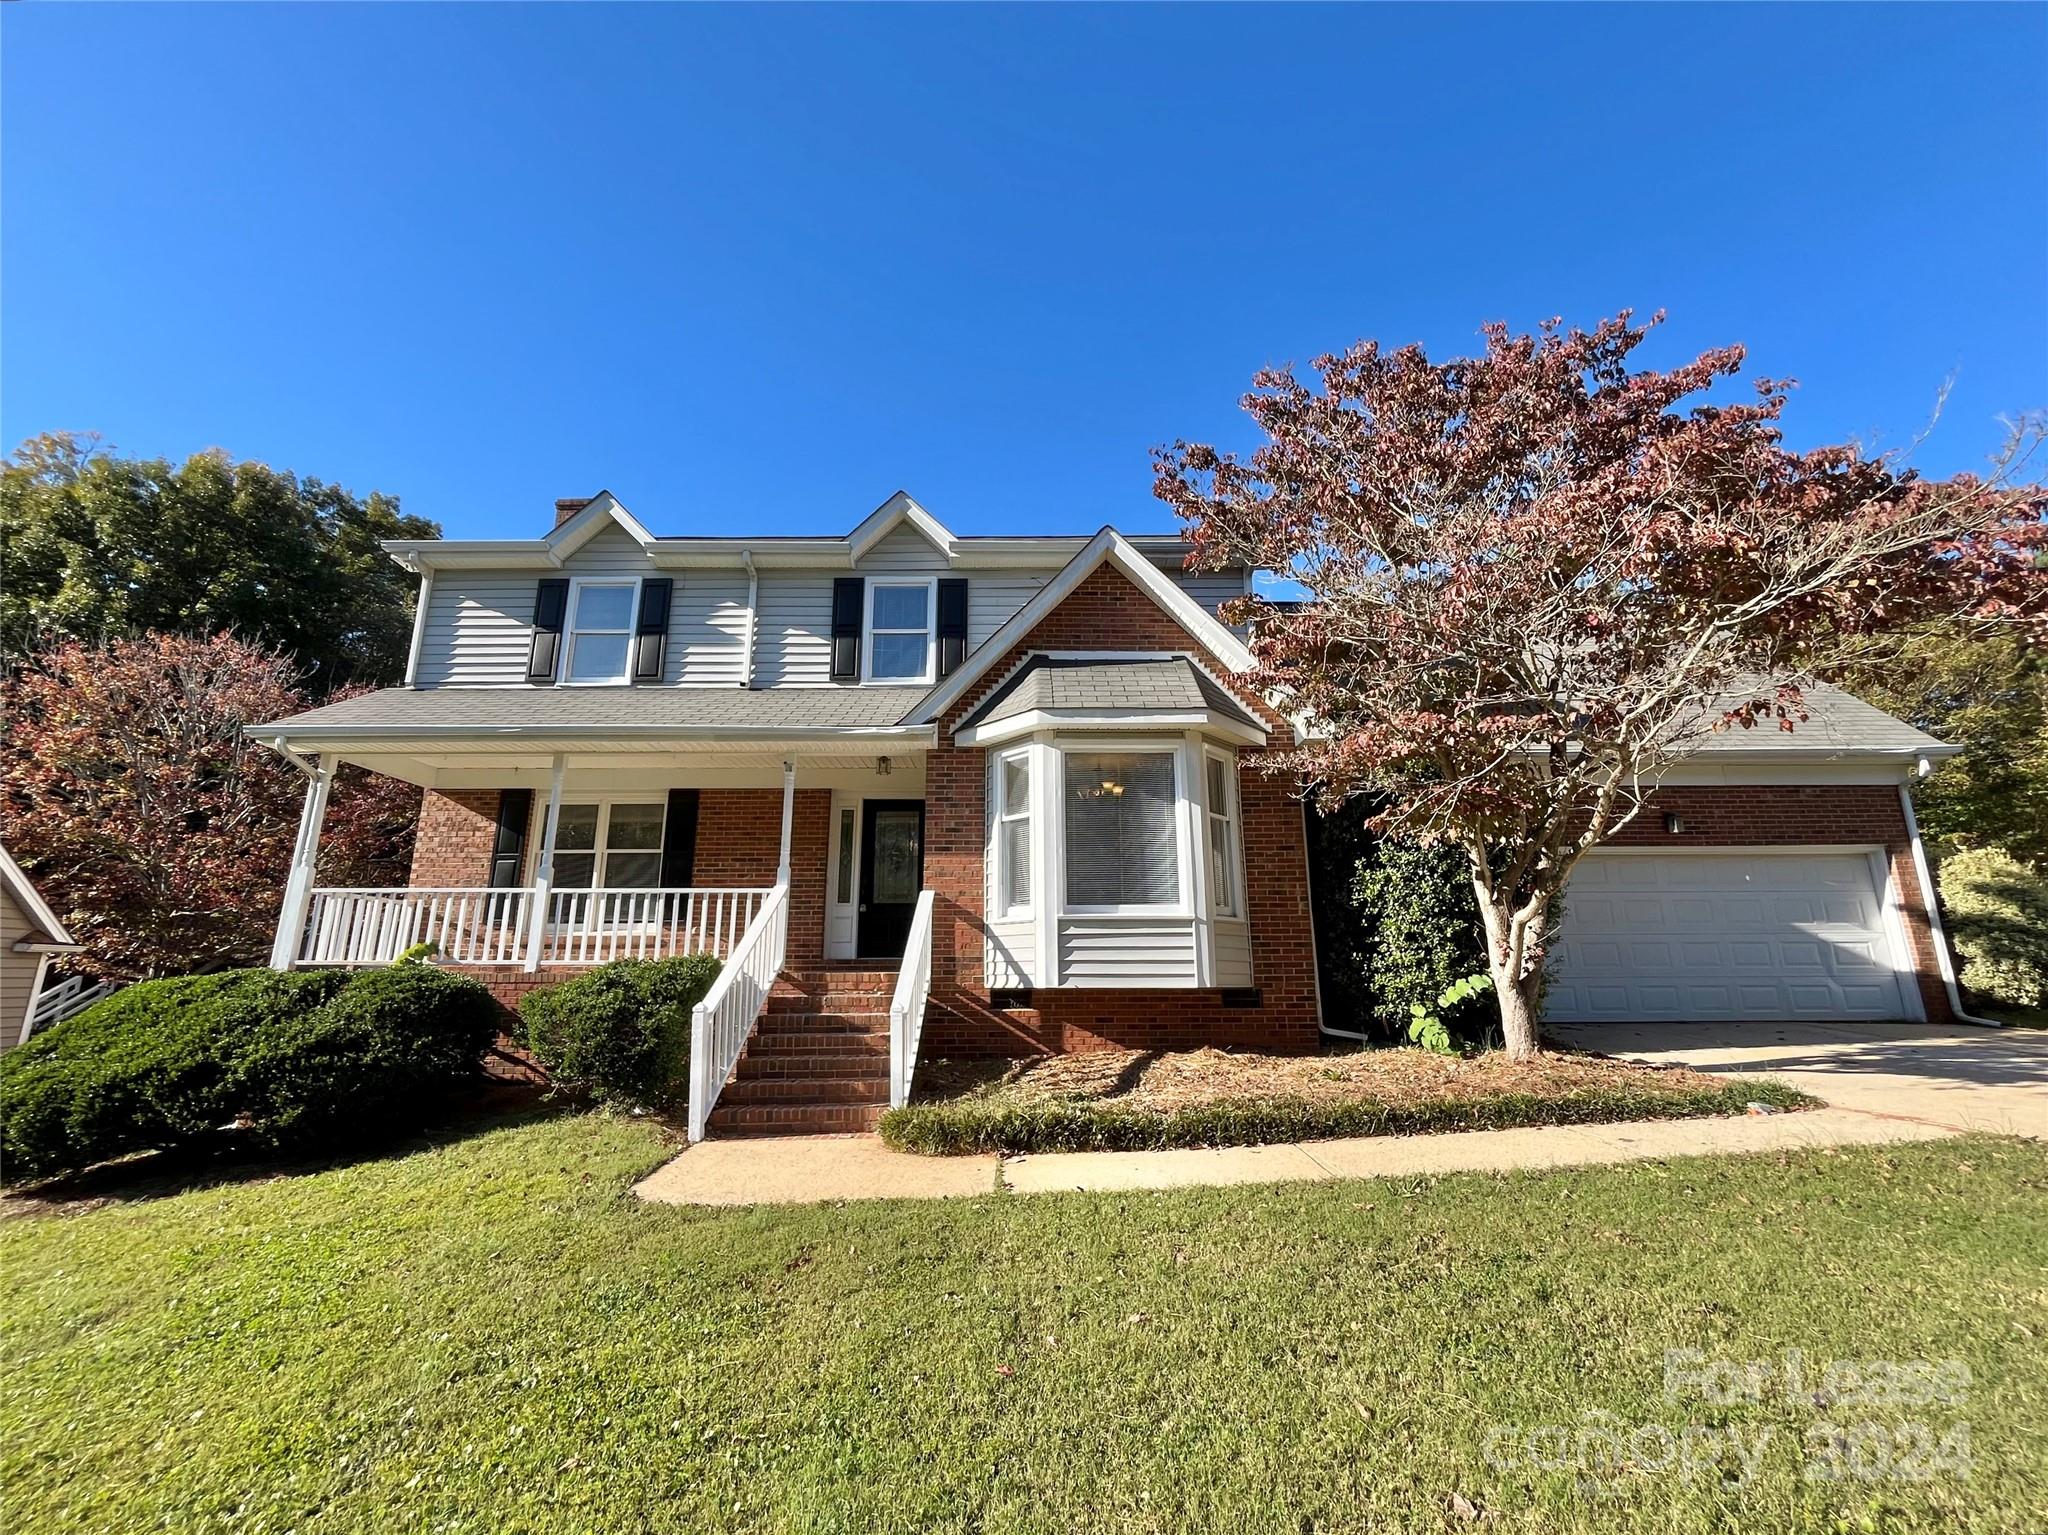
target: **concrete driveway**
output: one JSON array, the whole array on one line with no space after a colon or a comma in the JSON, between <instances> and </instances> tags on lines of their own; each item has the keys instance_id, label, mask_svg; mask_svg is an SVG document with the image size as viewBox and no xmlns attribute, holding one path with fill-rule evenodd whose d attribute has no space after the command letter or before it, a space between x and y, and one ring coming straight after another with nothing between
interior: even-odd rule
<instances>
[{"instance_id":1,"label":"concrete driveway","mask_svg":"<svg viewBox=\"0 0 2048 1535\"><path fill-rule=\"evenodd\" d=\"M1559 1025L1548 1031L1560 1044L1654 1063L1679 1063L1726 1074L1771 1075L1838 1107L1954 1128L2048 1138L2048 1033L2033 1030L1893 1024L1655 1024Z\"/></svg>"}]
</instances>

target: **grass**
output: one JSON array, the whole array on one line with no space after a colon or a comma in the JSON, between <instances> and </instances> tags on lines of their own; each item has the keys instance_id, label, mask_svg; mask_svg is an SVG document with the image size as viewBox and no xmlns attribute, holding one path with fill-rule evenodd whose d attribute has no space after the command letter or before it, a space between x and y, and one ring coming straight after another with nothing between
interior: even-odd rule
<instances>
[{"instance_id":1,"label":"grass","mask_svg":"<svg viewBox=\"0 0 2048 1535\"><path fill-rule=\"evenodd\" d=\"M2039 1529L2048 1421L2043 1349L2048 1147L1980 1138L1872 1150L1642 1164L1544 1174L719 1212L640 1207L627 1190L671 1149L643 1122L587 1113L491 1127L413 1154L0 1222L0 1472L11 1529L62 1532L1002 1531L1914 1531L2018 1532ZM1813 1359L1962 1360L1973 1382L1962 1407L1867 1411L1859 1417L1969 1424L1973 1469L1920 1481L1803 1480L1798 1439L1828 1414L1781 1400L1718 1407L1663 1399L1664 1350L1763 1360L1794 1346ZM1483 1448L1496 1425L1580 1424L1596 1410L1634 1424L1729 1423L1776 1435L1753 1483L1616 1469L1582 1487L1569 1472L1489 1466Z\"/></svg>"},{"instance_id":2,"label":"grass","mask_svg":"<svg viewBox=\"0 0 2048 1535\"><path fill-rule=\"evenodd\" d=\"M934 1062L920 1070L921 1101L882 1116L882 1139L897 1149L936 1155L1254 1145L1318 1139L1741 1114L1753 1102L1786 1111L1814 1106L1816 1100L1774 1081L1724 1078L1680 1067L1659 1067L1553 1050L1519 1063L1496 1051L1468 1059L1415 1049L1379 1049L1315 1057L1264 1056L1207 1049L1181 1053L1108 1052L993 1063Z\"/></svg>"}]
</instances>

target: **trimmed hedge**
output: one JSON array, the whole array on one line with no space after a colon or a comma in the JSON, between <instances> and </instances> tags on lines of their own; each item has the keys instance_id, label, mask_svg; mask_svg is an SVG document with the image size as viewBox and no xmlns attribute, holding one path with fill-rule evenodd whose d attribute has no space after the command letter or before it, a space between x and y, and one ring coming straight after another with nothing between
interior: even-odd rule
<instances>
[{"instance_id":1,"label":"trimmed hedge","mask_svg":"<svg viewBox=\"0 0 2048 1535\"><path fill-rule=\"evenodd\" d=\"M606 1102L657 1105L670 1101L686 1086L691 1012L710 990L721 968L716 956L697 954L658 960L623 960L607 963L566 981L532 991L520 999L521 1045L545 1068L553 1084Z\"/></svg>"},{"instance_id":2,"label":"trimmed hedge","mask_svg":"<svg viewBox=\"0 0 2048 1535\"><path fill-rule=\"evenodd\" d=\"M881 1139L893 1149L930 1155L1172 1149L1274 1144L1332 1138L1413 1134L1741 1114L1752 1101L1785 1111L1816 1106L1817 1100L1773 1080L1734 1080L1712 1089L1652 1093L1616 1090L1551 1097L1527 1094L1396 1104L1370 1100L1315 1102L1289 1097L1246 1099L1163 1112L1076 1100L1023 1103L975 1098L887 1110L880 1122Z\"/></svg>"},{"instance_id":3,"label":"trimmed hedge","mask_svg":"<svg viewBox=\"0 0 2048 1535\"><path fill-rule=\"evenodd\" d=\"M430 967L409 965L387 971L281 973L258 969L135 983L0 1057L0 1155L9 1181L76 1170L123 1155L193 1142L234 1123L268 1146L301 1146L368 1138L396 1129L475 1064L495 1031L495 1005L482 985Z\"/></svg>"},{"instance_id":4,"label":"trimmed hedge","mask_svg":"<svg viewBox=\"0 0 2048 1535\"><path fill-rule=\"evenodd\" d=\"M1941 864L1939 879L1954 945L1963 962L1958 979L1975 996L1995 1004L2032 1009L2048 1004L2048 877L1999 848L1983 848L1955 854Z\"/></svg>"}]
</instances>

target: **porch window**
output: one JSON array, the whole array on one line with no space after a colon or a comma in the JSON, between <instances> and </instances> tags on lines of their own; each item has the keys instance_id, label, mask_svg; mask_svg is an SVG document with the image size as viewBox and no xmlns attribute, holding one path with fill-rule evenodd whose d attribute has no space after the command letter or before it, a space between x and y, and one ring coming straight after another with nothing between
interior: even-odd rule
<instances>
[{"instance_id":1,"label":"porch window","mask_svg":"<svg viewBox=\"0 0 2048 1535\"><path fill-rule=\"evenodd\" d=\"M934 587L930 580L911 582L870 581L868 585L869 615L868 680L917 683L931 681L931 640Z\"/></svg>"},{"instance_id":2,"label":"porch window","mask_svg":"<svg viewBox=\"0 0 2048 1535\"><path fill-rule=\"evenodd\" d=\"M559 812L554 861L554 884L557 889L621 888L650 889L659 886L666 806L664 802L627 802L563 803Z\"/></svg>"},{"instance_id":3,"label":"porch window","mask_svg":"<svg viewBox=\"0 0 2048 1535\"><path fill-rule=\"evenodd\" d=\"M1028 911L1032 904L1031 886L1032 878L1030 800L1030 767L1027 753L1021 751L997 758L996 873L999 914L1009 916Z\"/></svg>"},{"instance_id":4,"label":"porch window","mask_svg":"<svg viewBox=\"0 0 2048 1535\"><path fill-rule=\"evenodd\" d=\"M578 582L575 587L566 677L572 683L623 683L627 681L638 582Z\"/></svg>"},{"instance_id":5,"label":"porch window","mask_svg":"<svg viewBox=\"0 0 2048 1535\"><path fill-rule=\"evenodd\" d=\"M1064 753L1063 829L1065 838L1066 902L1069 909L1088 911L1172 909L1180 904L1179 845L1173 753L1132 751L1115 753Z\"/></svg>"},{"instance_id":6,"label":"porch window","mask_svg":"<svg viewBox=\"0 0 2048 1535\"><path fill-rule=\"evenodd\" d=\"M1235 776L1231 759L1211 751L1204 756L1207 798L1206 813L1211 896L1214 912L1219 917L1237 917L1242 915L1238 876Z\"/></svg>"}]
</instances>

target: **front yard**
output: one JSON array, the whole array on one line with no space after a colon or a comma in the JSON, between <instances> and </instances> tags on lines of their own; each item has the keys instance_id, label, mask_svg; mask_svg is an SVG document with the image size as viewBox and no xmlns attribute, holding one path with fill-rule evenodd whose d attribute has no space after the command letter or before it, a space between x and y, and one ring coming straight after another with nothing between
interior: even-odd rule
<instances>
[{"instance_id":1,"label":"front yard","mask_svg":"<svg viewBox=\"0 0 2048 1535\"><path fill-rule=\"evenodd\" d=\"M1978 1138L1880 1150L1634 1165L1559 1174L717 1212L640 1206L627 1188L670 1150L646 1123L590 1113L481 1126L428 1151L0 1221L0 1468L12 1529L212 1531L1187 1530L2038 1530L2048 1446L2046 1147ZM1970 1377L1961 1403L1900 1407L1666 1400L1664 1351L1770 1361L1795 1347L1809 1359L1960 1360ZM1722 1487L1719 1469L1545 1468L1527 1435L1547 1424L1575 1433L1603 1412L1623 1429L1737 1428L1762 1448L1747 1486ZM1909 1481L1907 1460L1808 1455L1816 1424L1968 1424L1969 1465Z\"/></svg>"}]
</instances>

